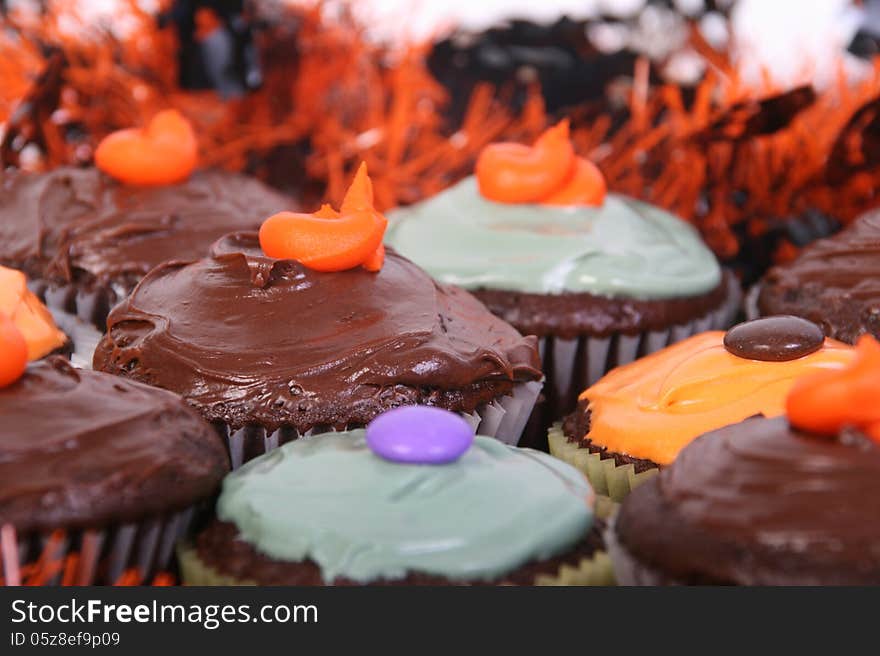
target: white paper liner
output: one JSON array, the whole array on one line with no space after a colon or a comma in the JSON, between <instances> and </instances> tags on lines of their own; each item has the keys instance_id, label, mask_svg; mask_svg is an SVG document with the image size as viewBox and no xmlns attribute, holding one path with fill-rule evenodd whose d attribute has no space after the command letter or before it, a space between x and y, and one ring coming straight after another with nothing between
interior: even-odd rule
<instances>
[{"instance_id":1,"label":"white paper liner","mask_svg":"<svg viewBox=\"0 0 880 656\"><path fill-rule=\"evenodd\" d=\"M651 331L635 335L616 334L602 338L583 335L573 339L564 339L551 336L542 338L539 343L543 370L548 377L545 388L545 404L541 410L544 423L542 430L546 432L548 426L575 409L579 395L613 368L626 364L699 333L709 330L719 330L729 328L740 310L742 296L738 281L732 276L728 276L728 296L721 306L701 317L686 324L658 331Z\"/></svg>"},{"instance_id":2,"label":"white paper liner","mask_svg":"<svg viewBox=\"0 0 880 656\"><path fill-rule=\"evenodd\" d=\"M21 585L23 566L47 555L49 562L62 562L69 553L76 552L79 556L72 584L77 585L113 585L127 569L135 568L140 581L149 581L155 574L168 568L172 563L175 545L189 530L194 514L194 506L176 513L150 517L139 522L113 525L98 529L67 530L64 538L50 554L44 553L50 538L50 533L18 535L11 525L4 525L0 531L0 564L5 585ZM43 584L56 585L61 584L63 568L59 572Z\"/></svg>"},{"instance_id":3,"label":"white paper liner","mask_svg":"<svg viewBox=\"0 0 880 656\"><path fill-rule=\"evenodd\" d=\"M110 310L116 299L121 299L127 296L127 291L120 286L104 287L99 287L93 290L84 290L72 284L62 285L49 284L44 281L29 281L28 286L46 305L51 310L58 310L73 315L103 331L106 325L106 320Z\"/></svg>"},{"instance_id":4,"label":"white paper liner","mask_svg":"<svg viewBox=\"0 0 880 656\"><path fill-rule=\"evenodd\" d=\"M103 335L91 324L74 315L54 307L48 307L58 328L66 334L73 344L73 352L71 356L71 363L78 368L91 369L94 352Z\"/></svg>"},{"instance_id":5,"label":"white paper liner","mask_svg":"<svg viewBox=\"0 0 880 656\"><path fill-rule=\"evenodd\" d=\"M761 290L761 285L758 283L751 287L745 296L744 307L746 318L749 321L757 319L762 316L758 306L758 301Z\"/></svg>"},{"instance_id":6,"label":"white paper liner","mask_svg":"<svg viewBox=\"0 0 880 656\"><path fill-rule=\"evenodd\" d=\"M518 443L542 389L543 381L533 381L514 385L511 394L478 407L473 413L460 413L478 434L495 438L508 444L514 445ZM306 438L322 433L335 431L331 426L315 427L301 435L294 427L284 426L271 433L261 426L252 425L237 429L221 422L214 422L215 427L228 444L232 469L236 469L246 462L286 443L302 437Z\"/></svg>"}]
</instances>

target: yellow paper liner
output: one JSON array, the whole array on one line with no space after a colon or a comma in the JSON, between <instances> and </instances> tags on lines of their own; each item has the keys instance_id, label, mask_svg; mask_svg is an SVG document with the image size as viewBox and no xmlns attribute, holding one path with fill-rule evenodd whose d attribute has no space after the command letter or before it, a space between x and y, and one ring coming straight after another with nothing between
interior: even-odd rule
<instances>
[{"instance_id":1,"label":"yellow paper liner","mask_svg":"<svg viewBox=\"0 0 880 656\"><path fill-rule=\"evenodd\" d=\"M548 441L551 454L573 466L586 475L597 496L597 515L603 518L607 518L617 503L621 502L631 490L658 473L660 469L651 469L636 474L633 464L617 465L613 458L601 458L598 453L591 453L587 448L581 448L577 442L570 442L562 429L561 422L557 422L548 430Z\"/></svg>"},{"instance_id":2,"label":"yellow paper liner","mask_svg":"<svg viewBox=\"0 0 880 656\"><path fill-rule=\"evenodd\" d=\"M591 557L582 559L576 566L567 564L563 565L555 576L539 575L534 582L534 586L606 586L615 585L612 563L607 553L603 551L597 551ZM177 552L182 584L189 586L254 586L258 585L255 581L235 578L218 572L203 562L198 556L195 548L190 543L179 543ZM497 585L516 585L502 581Z\"/></svg>"}]
</instances>

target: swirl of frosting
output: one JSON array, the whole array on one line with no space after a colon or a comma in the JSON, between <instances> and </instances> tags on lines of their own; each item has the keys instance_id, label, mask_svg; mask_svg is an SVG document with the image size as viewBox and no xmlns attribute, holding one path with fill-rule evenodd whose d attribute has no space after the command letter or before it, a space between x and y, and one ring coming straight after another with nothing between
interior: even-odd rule
<instances>
[{"instance_id":1,"label":"swirl of frosting","mask_svg":"<svg viewBox=\"0 0 880 656\"><path fill-rule=\"evenodd\" d=\"M880 584L880 529L874 520L880 512L880 447L865 439L850 444L820 438L794 430L783 416L771 419L756 417L702 436L681 452L674 463L631 493L622 505L616 521L617 538L628 552L679 581L747 585L789 585Z\"/></svg>"},{"instance_id":2,"label":"swirl of frosting","mask_svg":"<svg viewBox=\"0 0 880 656\"><path fill-rule=\"evenodd\" d=\"M457 462L431 466L391 463L373 454L367 446L363 429L292 442L252 461L226 478L217 507L218 517L237 526L241 539L272 558L288 561L313 560L321 569L325 582L341 577L361 582L403 578L409 571L440 575L455 580L494 579L534 559L546 559L562 553L584 538L592 523L593 490L577 470L543 453L508 446L496 440L480 436Z\"/></svg>"},{"instance_id":3,"label":"swirl of frosting","mask_svg":"<svg viewBox=\"0 0 880 656\"><path fill-rule=\"evenodd\" d=\"M9 318L19 331L24 339L27 347L27 359L34 360L41 358L64 345L67 341L65 334L58 329L50 313L34 294L28 290L26 277L22 272L0 266L0 313Z\"/></svg>"},{"instance_id":4,"label":"swirl of frosting","mask_svg":"<svg viewBox=\"0 0 880 656\"><path fill-rule=\"evenodd\" d=\"M476 180L472 177L421 203L388 213L390 223L385 242L418 264L438 280L470 289L484 288L547 294L586 292L597 295L651 300L700 295L715 289L721 281L721 268L692 226L657 207L611 193L600 207L558 207L543 205L501 204L488 201L478 192Z\"/></svg>"},{"instance_id":5,"label":"swirl of frosting","mask_svg":"<svg viewBox=\"0 0 880 656\"><path fill-rule=\"evenodd\" d=\"M612 371L580 395L590 414L588 439L594 444L614 452L664 465L671 463L683 448L699 435L756 415L774 417L784 414L787 395L796 379L804 374L821 370L840 369L852 362L854 355L852 347L826 338L822 349L803 357L780 362L745 359L732 354L724 346L724 331L709 331L695 336Z\"/></svg>"},{"instance_id":6,"label":"swirl of frosting","mask_svg":"<svg viewBox=\"0 0 880 656\"><path fill-rule=\"evenodd\" d=\"M215 244L211 256L189 263L171 262L154 269L108 317L108 333L95 352L94 367L178 392L210 419L241 426L252 421L273 429L289 424L304 432L317 425L345 426L366 423L385 408L422 402L471 413L479 396L507 394L514 383L538 380L542 376L535 337L524 337L488 311L466 291L437 284L410 261L389 250L383 267L375 274L360 267L332 273L316 272L290 260L275 260L262 254L256 233L233 233Z\"/></svg>"},{"instance_id":7,"label":"swirl of frosting","mask_svg":"<svg viewBox=\"0 0 880 656\"><path fill-rule=\"evenodd\" d=\"M855 356L846 368L835 370L816 372L797 381L787 399L787 413L792 425L805 430L822 434L835 435L845 427L850 426L860 429L880 443L880 344L871 336L863 335L857 343Z\"/></svg>"}]
</instances>

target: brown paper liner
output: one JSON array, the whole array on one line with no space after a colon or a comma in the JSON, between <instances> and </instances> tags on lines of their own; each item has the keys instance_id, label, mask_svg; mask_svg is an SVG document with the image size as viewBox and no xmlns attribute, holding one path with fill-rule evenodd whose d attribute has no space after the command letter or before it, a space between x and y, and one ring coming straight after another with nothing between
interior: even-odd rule
<instances>
[{"instance_id":1,"label":"brown paper liner","mask_svg":"<svg viewBox=\"0 0 880 656\"><path fill-rule=\"evenodd\" d=\"M739 312L742 299L738 281L732 276L728 276L728 294L723 304L714 310L686 324L673 326L667 329L646 332L634 335L616 334L602 338L583 335L573 339L563 339L552 336L542 338L539 342L543 370L546 377L543 400L536 409L537 420L533 419L529 436L523 441L524 445L546 450L545 437L548 428L576 408L578 398L585 389L596 382L610 370L662 349L701 332L729 328Z\"/></svg>"},{"instance_id":2,"label":"brown paper liner","mask_svg":"<svg viewBox=\"0 0 880 656\"><path fill-rule=\"evenodd\" d=\"M58 328L67 335L73 345L73 351L70 358L72 364L76 367L87 369L91 369L94 352L103 335L91 324L74 315L50 306L49 309Z\"/></svg>"},{"instance_id":3,"label":"brown paper liner","mask_svg":"<svg viewBox=\"0 0 880 656\"><path fill-rule=\"evenodd\" d=\"M636 474L633 464L617 465L613 458L601 458L600 454L591 452L585 448L581 448L577 442L570 442L562 429L561 423L555 423L548 432L548 441L551 454L578 469L587 477L597 496L597 516L607 518L615 507L636 487L658 473L660 469L650 469Z\"/></svg>"},{"instance_id":4,"label":"brown paper liner","mask_svg":"<svg viewBox=\"0 0 880 656\"><path fill-rule=\"evenodd\" d=\"M473 413L462 413L463 417L473 426L477 434L493 437L513 446L518 443L540 393L543 382L539 381L515 384L511 394L482 405ZM286 443L300 438L335 431L332 427L326 426L313 428L301 435L294 427L283 426L272 433L262 426L254 425L237 429L223 422L214 422L215 427L226 442L228 446L232 468L236 469L245 463Z\"/></svg>"},{"instance_id":5,"label":"brown paper liner","mask_svg":"<svg viewBox=\"0 0 880 656\"><path fill-rule=\"evenodd\" d=\"M138 574L138 579L144 581L167 569L172 562L175 544L188 532L194 513L194 507L175 513L152 516L135 523L117 524L99 528L19 535L11 525L4 525L0 531L0 564L2 568L3 580L6 585L21 585L24 581L23 573L27 570L27 564L43 559L46 565L64 562L70 556L76 556L75 569L71 580L63 582L75 585L111 585L119 581L124 572L134 569ZM58 567L56 573L41 581L41 585L58 585L62 583L62 567Z\"/></svg>"},{"instance_id":6,"label":"brown paper liner","mask_svg":"<svg viewBox=\"0 0 880 656\"><path fill-rule=\"evenodd\" d=\"M591 557L582 559L577 565L563 565L555 576L539 575L534 582L534 586L607 586L615 584L611 561L607 553L598 550ZM240 580L220 573L206 564L199 558L195 549L189 544L181 543L177 551L183 585L196 586L257 586L256 581L244 579ZM499 586L514 585L500 581Z\"/></svg>"},{"instance_id":7,"label":"brown paper liner","mask_svg":"<svg viewBox=\"0 0 880 656\"><path fill-rule=\"evenodd\" d=\"M128 291L120 287L101 286L93 288L82 288L74 284L57 285L38 280L30 283L29 287L46 305L51 310L56 310L79 317L83 321L94 326L102 333L106 328L106 322L108 314L115 303L127 295Z\"/></svg>"}]
</instances>

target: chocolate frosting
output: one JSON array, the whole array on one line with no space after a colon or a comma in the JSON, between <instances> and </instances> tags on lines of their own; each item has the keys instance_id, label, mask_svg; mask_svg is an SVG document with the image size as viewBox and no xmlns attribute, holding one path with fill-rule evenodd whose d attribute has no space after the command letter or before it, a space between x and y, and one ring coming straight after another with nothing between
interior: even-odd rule
<instances>
[{"instance_id":1,"label":"chocolate frosting","mask_svg":"<svg viewBox=\"0 0 880 656\"><path fill-rule=\"evenodd\" d=\"M836 438L808 435L790 427L786 418L753 418L703 436L684 449L673 464L632 492L621 507L616 526L618 539L624 548L641 562L686 583L720 583L762 585L880 584L880 527L876 521L880 514L880 446L851 430Z\"/></svg>"},{"instance_id":2,"label":"chocolate frosting","mask_svg":"<svg viewBox=\"0 0 880 656\"><path fill-rule=\"evenodd\" d=\"M208 418L239 427L254 423L273 430L285 424L304 432L318 425L340 428L362 425L384 410L398 405L420 403L469 412L482 403L509 392L515 382L541 379L540 364L535 337L524 337L488 311L466 291L437 284L413 263L389 249L383 268L376 274L360 268L326 274L311 270L294 261L269 259L260 250L256 233L235 233L215 243L210 257L190 263L167 263L152 271L125 301L115 308L108 320L109 331L95 353L94 368L127 376L180 393Z\"/></svg>"},{"instance_id":3,"label":"chocolate frosting","mask_svg":"<svg viewBox=\"0 0 880 656\"><path fill-rule=\"evenodd\" d=\"M183 184L157 187L132 187L117 182L95 169L60 168L46 174L12 173L0 174L0 263L24 269L30 277L81 285L119 286L126 292L155 265L171 259L192 259L205 255L212 242L230 231L256 228L263 219L280 210L291 209L292 201L255 180L241 175L214 170L199 171Z\"/></svg>"},{"instance_id":4,"label":"chocolate frosting","mask_svg":"<svg viewBox=\"0 0 880 656\"><path fill-rule=\"evenodd\" d=\"M874 212L860 218L837 235L812 243L794 262L772 268L761 284L758 304L761 314L793 314L810 320L822 327L826 335L853 344L860 334L869 333L880 339L880 212Z\"/></svg>"},{"instance_id":5,"label":"chocolate frosting","mask_svg":"<svg viewBox=\"0 0 880 656\"><path fill-rule=\"evenodd\" d=\"M92 371L75 369L57 356L30 366L21 379L0 392L0 524L11 523L19 532L42 531L60 528L100 527L108 523L133 521L155 513L178 510L212 494L230 467L220 436L178 397L168 392Z\"/></svg>"}]
</instances>

